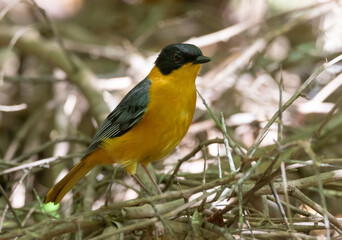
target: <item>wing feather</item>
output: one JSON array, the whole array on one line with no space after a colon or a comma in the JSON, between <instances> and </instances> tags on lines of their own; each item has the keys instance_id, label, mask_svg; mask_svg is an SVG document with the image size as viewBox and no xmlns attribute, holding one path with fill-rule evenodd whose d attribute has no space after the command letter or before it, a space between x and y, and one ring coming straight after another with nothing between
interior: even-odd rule
<instances>
[{"instance_id":1,"label":"wing feather","mask_svg":"<svg viewBox=\"0 0 342 240\"><path fill-rule=\"evenodd\" d=\"M149 89L151 84L150 79L146 78L136 85L122 100L119 104L108 116L104 122L97 131L91 143L88 148L87 155L99 147L104 139L109 138L113 138L118 137L122 135L128 131L141 120L145 113L147 109L149 102Z\"/></svg>"}]
</instances>

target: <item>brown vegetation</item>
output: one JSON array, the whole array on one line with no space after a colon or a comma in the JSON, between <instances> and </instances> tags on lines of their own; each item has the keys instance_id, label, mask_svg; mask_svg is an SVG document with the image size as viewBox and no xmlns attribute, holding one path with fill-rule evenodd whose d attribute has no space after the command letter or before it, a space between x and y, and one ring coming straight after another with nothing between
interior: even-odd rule
<instances>
[{"instance_id":1,"label":"brown vegetation","mask_svg":"<svg viewBox=\"0 0 342 240\"><path fill-rule=\"evenodd\" d=\"M232 1L204 0L196 1L100 0L38 1L0 1L0 239L61 239L66 236L70 239L244 239L252 238L261 239L283 238L314 239L318 236L334 239L342 236L341 205L342 187L342 117L341 106L342 64L341 1L280 1L252 0ZM78 161L98 126L109 112L136 83L144 78L152 66L157 52L167 44L184 41L197 45L212 61L203 67L201 76L197 81L199 96L194 121L187 135L176 150L164 160L152 164L151 168L163 191L161 195L147 196L124 171L122 167L113 166L96 168L67 195L57 210L42 204L42 200L59 175Z\"/></svg>"}]
</instances>

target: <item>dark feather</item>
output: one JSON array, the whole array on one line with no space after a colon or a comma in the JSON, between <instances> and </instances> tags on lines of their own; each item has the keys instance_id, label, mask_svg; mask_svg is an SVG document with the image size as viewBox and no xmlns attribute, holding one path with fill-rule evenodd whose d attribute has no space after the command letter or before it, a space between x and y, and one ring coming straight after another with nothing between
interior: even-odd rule
<instances>
[{"instance_id":1,"label":"dark feather","mask_svg":"<svg viewBox=\"0 0 342 240\"><path fill-rule=\"evenodd\" d=\"M108 116L104 122L100 127L96 133L87 151L86 155L98 148L104 139L118 137L122 135L128 131L136 124L141 120L145 113L147 109L149 102L149 88L151 84L150 80L146 76L146 78L135 86L122 100L119 104Z\"/></svg>"}]
</instances>

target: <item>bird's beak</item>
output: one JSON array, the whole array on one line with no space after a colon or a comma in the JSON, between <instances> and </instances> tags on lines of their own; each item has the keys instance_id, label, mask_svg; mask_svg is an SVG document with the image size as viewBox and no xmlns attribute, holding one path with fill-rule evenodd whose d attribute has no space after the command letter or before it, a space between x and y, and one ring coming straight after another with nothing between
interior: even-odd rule
<instances>
[{"instance_id":1,"label":"bird's beak","mask_svg":"<svg viewBox=\"0 0 342 240\"><path fill-rule=\"evenodd\" d=\"M205 56L198 56L193 62L193 64L201 64L206 63L210 61L211 61L211 59Z\"/></svg>"}]
</instances>

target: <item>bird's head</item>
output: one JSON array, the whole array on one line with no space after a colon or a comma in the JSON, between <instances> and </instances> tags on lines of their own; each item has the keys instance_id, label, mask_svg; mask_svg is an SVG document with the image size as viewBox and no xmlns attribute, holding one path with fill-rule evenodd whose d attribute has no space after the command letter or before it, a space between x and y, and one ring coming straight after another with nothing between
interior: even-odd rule
<instances>
[{"instance_id":1,"label":"bird's head","mask_svg":"<svg viewBox=\"0 0 342 240\"><path fill-rule=\"evenodd\" d=\"M190 44L174 43L176 44L171 44L163 48L155 62L156 66L163 75L168 75L174 70L180 69L183 65L191 63L192 64L201 64L209 62L210 58L203 56L202 52L197 46Z\"/></svg>"}]
</instances>

